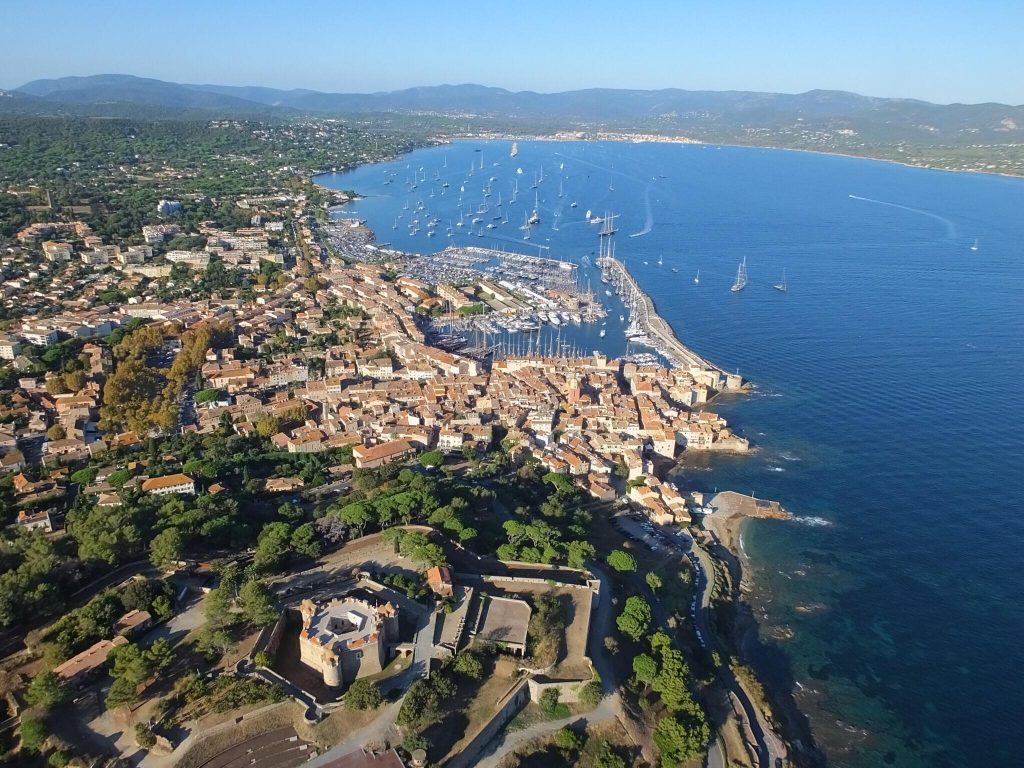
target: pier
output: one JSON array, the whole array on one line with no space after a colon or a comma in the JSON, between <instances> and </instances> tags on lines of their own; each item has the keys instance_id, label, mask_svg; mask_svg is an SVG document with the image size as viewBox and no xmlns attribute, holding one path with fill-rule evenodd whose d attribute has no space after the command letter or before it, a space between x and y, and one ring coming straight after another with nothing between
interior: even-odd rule
<instances>
[{"instance_id":1,"label":"pier","mask_svg":"<svg viewBox=\"0 0 1024 768\"><path fill-rule=\"evenodd\" d=\"M658 342L659 351L676 367L688 368L699 368L703 370L713 370L725 373L723 369L698 355L680 342L676 337L671 327L657 312L653 301L644 293L623 264L612 256L607 256L602 259L602 266L611 272L618 274L624 287L624 292L628 291L635 300L630 302L632 318L630 319L652 339Z\"/></svg>"}]
</instances>

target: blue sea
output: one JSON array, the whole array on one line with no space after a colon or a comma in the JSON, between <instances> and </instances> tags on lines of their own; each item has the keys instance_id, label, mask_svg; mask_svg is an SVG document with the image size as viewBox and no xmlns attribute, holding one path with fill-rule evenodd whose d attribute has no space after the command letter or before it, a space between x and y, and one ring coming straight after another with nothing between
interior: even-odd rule
<instances>
[{"instance_id":1,"label":"blue sea","mask_svg":"<svg viewBox=\"0 0 1024 768\"><path fill-rule=\"evenodd\" d=\"M457 220L460 187L465 205L480 203L486 183L507 202L518 178L518 201L492 237L456 235L455 243L501 247L577 261L597 251L597 230L583 214L618 213L617 251L684 343L729 370L738 370L757 385L752 395L720 401L715 407L760 448L754 456L684 462L683 475L702 488L729 488L779 500L800 518L794 522L751 521L742 542L753 564L754 604L764 644L758 658L772 685L790 688L832 764L840 766L989 766L1018 764L1024 694L1024 604L1020 573L1024 543L1024 413L1018 395L1024 375L1024 180L917 169L881 162L777 150L661 144L518 142L519 156L510 158L510 141L464 142L414 152L397 160L319 179L325 185L366 194L346 215L358 215L397 247L429 254L446 244L444 225L433 239L393 226L407 199L447 222ZM586 343L617 355L624 349L615 304L606 340L587 332ZM525 244L518 228L534 201L532 185L544 173L536 191L541 224ZM744 256L750 284L737 295L728 290ZM788 292L773 290L785 271Z\"/></svg>"}]
</instances>

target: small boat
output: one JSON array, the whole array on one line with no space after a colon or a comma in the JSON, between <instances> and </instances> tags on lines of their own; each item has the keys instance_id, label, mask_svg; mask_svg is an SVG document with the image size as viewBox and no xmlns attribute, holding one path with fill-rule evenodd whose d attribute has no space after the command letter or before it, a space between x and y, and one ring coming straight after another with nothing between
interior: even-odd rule
<instances>
[{"instance_id":1,"label":"small boat","mask_svg":"<svg viewBox=\"0 0 1024 768\"><path fill-rule=\"evenodd\" d=\"M741 291L746 287L747 283L746 256L744 257L738 268L736 279L730 289L732 293L737 293Z\"/></svg>"},{"instance_id":2,"label":"small boat","mask_svg":"<svg viewBox=\"0 0 1024 768\"><path fill-rule=\"evenodd\" d=\"M510 153L510 157L516 157L519 153L517 142L513 142L511 148Z\"/></svg>"},{"instance_id":3,"label":"small boat","mask_svg":"<svg viewBox=\"0 0 1024 768\"><path fill-rule=\"evenodd\" d=\"M970 247L970 250L975 253L978 249L978 239L976 238L974 242Z\"/></svg>"},{"instance_id":4,"label":"small boat","mask_svg":"<svg viewBox=\"0 0 1024 768\"><path fill-rule=\"evenodd\" d=\"M579 204L575 201L574 201L570 203L570 208L576 208L578 205Z\"/></svg>"},{"instance_id":5,"label":"small boat","mask_svg":"<svg viewBox=\"0 0 1024 768\"><path fill-rule=\"evenodd\" d=\"M679 271L678 268L674 268L673 266L672 271L672 272L677 273Z\"/></svg>"},{"instance_id":6,"label":"small boat","mask_svg":"<svg viewBox=\"0 0 1024 768\"><path fill-rule=\"evenodd\" d=\"M782 275L781 281L778 283L773 285L774 289L781 292L787 292L787 287L785 270L784 268Z\"/></svg>"},{"instance_id":7,"label":"small boat","mask_svg":"<svg viewBox=\"0 0 1024 768\"><path fill-rule=\"evenodd\" d=\"M606 335L606 329L602 328L599 333L599 337L604 338Z\"/></svg>"},{"instance_id":8,"label":"small boat","mask_svg":"<svg viewBox=\"0 0 1024 768\"><path fill-rule=\"evenodd\" d=\"M661 255L659 255L659 258L656 265L661 266L663 265L663 256Z\"/></svg>"},{"instance_id":9,"label":"small boat","mask_svg":"<svg viewBox=\"0 0 1024 768\"><path fill-rule=\"evenodd\" d=\"M695 285L699 285L700 281L700 270L698 269L693 281Z\"/></svg>"}]
</instances>

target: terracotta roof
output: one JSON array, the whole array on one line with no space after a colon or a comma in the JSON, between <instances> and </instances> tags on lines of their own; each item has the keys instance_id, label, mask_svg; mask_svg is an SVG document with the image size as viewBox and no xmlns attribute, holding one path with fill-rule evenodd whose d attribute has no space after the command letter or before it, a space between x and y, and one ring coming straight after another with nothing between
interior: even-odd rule
<instances>
[{"instance_id":1,"label":"terracotta roof","mask_svg":"<svg viewBox=\"0 0 1024 768\"><path fill-rule=\"evenodd\" d=\"M180 473L147 479L142 485L142 491L147 492L164 488L194 483L192 478Z\"/></svg>"}]
</instances>

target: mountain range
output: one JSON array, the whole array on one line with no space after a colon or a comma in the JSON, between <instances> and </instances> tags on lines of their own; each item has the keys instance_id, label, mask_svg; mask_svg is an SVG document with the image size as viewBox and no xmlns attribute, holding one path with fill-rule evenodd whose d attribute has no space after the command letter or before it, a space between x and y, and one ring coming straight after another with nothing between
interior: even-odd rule
<instances>
[{"instance_id":1,"label":"mountain range","mask_svg":"<svg viewBox=\"0 0 1024 768\"><path fill-rule=\"evenodd\" d=\"M263 87L176 83L127 75L97 75L32 81L12 91L0 91L0 112L167 118L210 117L269 118L307 115L338 116L383 113L444 116L494 125L528 127L692 132L696 135L730 135L738 132L830 130L856 134L866 141L893 143L1008 144L1024 139L1024 107L992 103L940 105L918 100L869 97L843 91L815 90L799 94L728 91L589 89L555 93L519 92L473 84L428 86L378 93L331 93L305 89L285 90Z\"/></svg>"}]
</instances>

